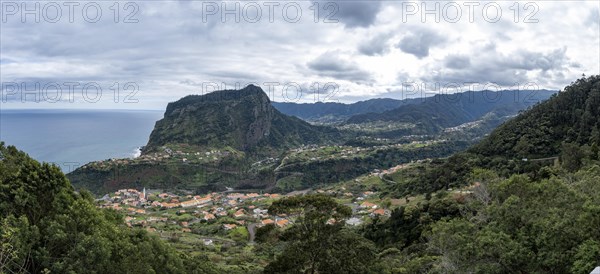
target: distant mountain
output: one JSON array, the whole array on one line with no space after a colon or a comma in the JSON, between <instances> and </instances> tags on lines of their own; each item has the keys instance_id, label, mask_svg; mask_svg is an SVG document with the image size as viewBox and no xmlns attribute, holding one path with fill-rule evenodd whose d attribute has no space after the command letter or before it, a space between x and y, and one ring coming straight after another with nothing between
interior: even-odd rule
<instances>
[{"instance_id":1,"label":"distant mountain","mask_svg":"<svg viewBox=\"0 0 600 274\"><path fill-rule=\"evenodd\" d=\"M350 120L360 117L384 117L412 123L428 131L442 132L441 129L459 126L438 142L426 139L419 144L411 145L411 140L392 139L404 136L411 132L394 131L391 139L374 138L368 135L370 131L394 129L392 124L372 122L368 119L354 130L312 125L298 118L285 115L272 106L266 94L258 87L251 85L243 89L218 91L205 95L190 95L168 105L163 118L157 122L140 157L133 159L112 159L87 164L68 174L74 185L87 188L100 194L122 188L136 187L193 189L199 192L221 190L230 187L238 189L293 189L348 180L377 168L388 168L398 163L404 163L415 159L446 156L465 148L471 139L452 137L465 128L471 129L470 135L477 137L506 119L507 114L514 114L535 102L513 102L517 92L506 93L495 102L483 102L479 99L450 101L450 97L432 97L419 104L406 105L383 113L354 116ZM353 148L329 145L352 145L352 140L370 145ZM462 125L473 120L482 120L471 125ZM399 116L389 114L405 113ZM474 93L474 97L483 93Z\"/></svg>"},{"instance_id":2,"label":"distant mountain","mask_svg":"<svg viewBox=\"0 0 600 274\"><path fill-rule=\"evenodd\" d=\"M400 206L387 220L367 226L365 235L383 247L398 246L401 253L411 257L402 267L437 256L443 260L427 261L427 269L422 265L411 272L492 273L588 273L599 264L600 246L598 242L600 183L600 75L577 80L547 100L530 108L497 128L477 145L450 157L413 165L383 178L395 182L388 184L393 197L411 199L417 195L432 197L416 203L423 205L420 213L411 206ZM507 254L516 250L521 254L508 259L509 263L496 264L499 253ZM580 256L589 253L589 242L596 243L594 256ZM439 197L451 197L449 201L435 200ZM509 242L509 252L497 251L507 246ZM432 215L434 224L430 225L422 219L431 220Z\"/></svg>"},{"instance_id":3,"label":"distant mountain","mask_svg":"<svg viewBox=\"0 0 600 274\"><path fill-rule=\"evenodd\" d=\"M378 113L397 108L401 106L420 102L420 99L410 99L400 100L385 98L379 98L348 104L329 102L305 103L277 102L272 102L272 105L281 112L287 115L292 115L307 121L314 122L343 122L351 116L368 113Z\"/></svg>"},{"instance_id":4,"label":"distant mountain","mask_svg":"<svg viewBox=\"0 0 600 274\"><path fill-rule=\"evenodd\" d=\"M258 152L263 148L276 149L295 147L305 144L319 144L338 139L340 135L338 131L328 127L314 126L295 117L286 116L273 107L268 97L259 86L250 85L240 90L227 90L217 91L204 95L191 95L174 102L168 104L163 119L157 122L150 136L148 144L143 150L143 154L156 151L162 146L170 144L183 144L190 146L217 148L231 147L238 150L250 152Z\"/></svg>"},{"instance_id":5,"label":"distant mountain","mask_svg":"<svg viewBox=\"0 0 600 274\"><path fill-rule=\"evenodd\" d=\"M555 92L546 90L530 91L507 90L498 92L486 91L468 92L453 94L440 94L422 99L421 103L413 103L380 113L370 113L353 116L347 120L344 124L361 124L381 121L385 122L406 123L415 125L411 132L415 134L429 134L439 132L445 128L453 127L478 120L491 113L501 116L515 115L520 111L548 98Z\"/></svg>"},{"instance_id":6,"label":"distant mountain","mask_svg":"<svg viewBox=\"0 0 600 274\"><path fill-rule=\"evenodd\" d=\"M402 186L398 187L397 193L425 193L445 188L462 186L468 179L473 169L478 168L490 169L502 176L509 177L515 174L528 174L533 180L550 176L549 170L543 171L541 167L552 165L559 166L569 171L575 171L584 164L585 159L599 159L600 131L600 76L590 76L576 81L562 91L553 95L549 99L534 106L502 124L477 144L462 152L457 153L446 159L437 161L425 172L421 172L418 183L408 189Z\"/></svg>"}]
</instances>

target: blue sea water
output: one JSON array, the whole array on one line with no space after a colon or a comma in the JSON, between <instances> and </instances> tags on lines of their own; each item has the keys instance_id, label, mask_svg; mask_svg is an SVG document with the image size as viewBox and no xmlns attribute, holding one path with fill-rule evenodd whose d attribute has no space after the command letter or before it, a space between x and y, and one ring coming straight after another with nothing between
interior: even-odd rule
<instances>
[{"instance_id":1,"label":"blue sea water","mask_svg":"<svg viewBox=\"0 0 600 274\"><path fill-rule=\"evenodd\" d=\"M27 153L36 160L55 163L68 173L76 167L92 161L114 158L122 158L135 157L139 152L138 148L146 144L156 121L162 118L163 111L113 110L1 110L0 115L0 140L9 145L14 145L19 149Z\"/></svg>"}]
</instances>

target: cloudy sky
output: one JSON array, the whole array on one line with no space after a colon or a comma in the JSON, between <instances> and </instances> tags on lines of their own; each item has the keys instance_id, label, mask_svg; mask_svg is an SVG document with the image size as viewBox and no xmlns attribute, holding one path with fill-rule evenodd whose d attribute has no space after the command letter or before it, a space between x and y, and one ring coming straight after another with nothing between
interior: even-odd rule
<instances>
[{"instance_id":1,"label":"cloudy sky","mask_svg":"<svg viewBox=\"0 0 600 274\"><path fill-rule=\"evenodd\" d=\"M599 5L596 1L484 2L324 1L273 2L165 1L130 2L101 1L95 2L8 2L2 1L0 73L2 85L2 108L58 108L163 109L167 103L189 94L199 94L222 88L234 88L252 83L260 84L273 100L306 102L323 101L353 102L378 97L406 98L430 93L505 88L536 88L559 89L581 76L600 73L600 24Z\"/></svg>"}]
</instances>

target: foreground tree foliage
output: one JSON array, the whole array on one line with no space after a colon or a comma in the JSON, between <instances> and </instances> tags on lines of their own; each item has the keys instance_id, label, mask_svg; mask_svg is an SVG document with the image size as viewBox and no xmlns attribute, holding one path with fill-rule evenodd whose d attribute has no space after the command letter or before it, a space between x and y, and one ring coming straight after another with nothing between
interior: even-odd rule
<instances>
[{"instance_id":1,"label":"foreground tree foliage","mask_svg":"<svg viewBox=\"0 0 600 274\"><path fill-rule=\"evenodd\" d=\"M401 207L393 212L390 218L384 221L376 221L364 228L364 236L376 242L382 251L379 256L379 264L383 264L386 273L580 273L586 274L600 264L600 165L597 161L572 174L559 167L552 169L550 179L533 180L526 175L515 175L507 179L499 179L493 171L476 169L470 177L477 178L477 184L468 195L451 196L442 192L435 193L430 200L411 207Z\"/></svg>"},{"instance_id":2,"label":"foreground tree foliage","mask_svg":"<svg viewBox=\"0 0 600 274\"><path fill-rule=\"evenodd\" d=\"M273 203L269 210L270 214L298 214L299 216L295 224L290 228L284 231L279 238L288 243L282 254L277 257L275 261L266 266L265 273L366 273L371 272L375 257L375 248L373 244L359 235L344 228L345 221L351 214L351 208L339 204L332 198L325 195L308 195L282 199Z\"/></svg>"},{"instance_id":3,"label":"foreground tree foliage","mask_svg":"<svg viewBox=\"0 0 600 274\"><path fill-rule=\"evenodd\" d=\"M471 201L471 211L460 218L442 221L434 224L428 237L430 249L440 255L440 262L437 266L441 272L505 273L527 272L564 273L589 273L595 266L600 265L600 255L597 250L600 237L600 207L585 194L576 190L563 178L554 177L538 181L533 181L527 177L520 175L491 185L491 203L487 205ZM578 176L590 176L593 172L596 182L600 181L599 167L595 166L588 170L580 172ZM600 188L600 183L592 187L596 193Z\"/></svg>"},{"instance_id":4,"label":"foreground tree foliage","mask_svg":"<svg viewBox=\"0 0 600 274\"><path fill-rule=\"evenodd\" d=\"M202 258L189 258L179 253L159 239L148 234L144 231L125 227L121 216L114 211L97 209L94 205L92 197L88 192L76 193L64 175L58 167L45 163L41 164L12 146L6 147L0 142L0 272L13 273L27 272L34 273L218 273Z\"/></svg>"}]
</instances>

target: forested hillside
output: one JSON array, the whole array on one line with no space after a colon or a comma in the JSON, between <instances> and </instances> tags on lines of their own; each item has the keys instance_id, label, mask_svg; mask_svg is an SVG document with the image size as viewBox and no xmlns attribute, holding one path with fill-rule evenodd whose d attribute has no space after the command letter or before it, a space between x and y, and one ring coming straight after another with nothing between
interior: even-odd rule
<instances>
[{"instance_id":1,"label":"forested hillside","mask_svg":"<svg viewBox=\"0 0 600 274\"><path fill-rule=\"evenodd\" d=\"M600 263L600 167L597 138L599 115L597 102L600 90L600 76L580 79L546 102L536 106L500 127L480 143L467 151L443 160L438 160L398 172L388 177L397 182L390 187L390 195L400 198L423 193L427 200L412 207L401 207L395 210L389 219L373 223L365 228L365 236L374 241L384 250L382 260L391 266L391 272L408 273L426 272L446 273L588 273Z\"/></svg>"},{"instance_id":2,"label":"forested hillside","mask_svg":"<svg viewBox=\"0 0 600 274\"><path fill-rule=\"evenodd\" d=\"M271 102L274 107L284 114L295 116L304 120L315 122L342 122L354 115L369 113L378 113L397 108L404 105L419 103L421 99L410 99L400 100L385 98L377 98L358 102L350 104L332 102L300 103L286 102Z\"/></svg>"},{"instance_id":3,"label":"forested hillside","mask_svg":"<svg viewBox=\"0 0 600 274\"><path fill-rule=\"evenodd\" d=\"M463 152L457 153L447 159L433 162L420 177L419 187L410 186L421 191L431 191L439 189L464 185L466 179L470 170L479 167L493 170L502 176L507 177L513 174L518 174L526 173L535 179L548 177L547 170L540 168L552 165L556 162L569 171L575 171L583 165L585 158L596 159L598 152L600 111L598 102L600 97L600 81L599 76L593 76L580 79L557 94L501 125L480 142ZM400 192L404 192L403 186L399 185Z\"/></svg>"},{"instance_id":4,"label":"forested hillside","mask_svg":"<svg viewBox=\"0 0 600 274\"><path fill-rule=\"evenodd\" d=\"M179 253L155 236L150 236L146 231L139 229L132 229L125 226L122 215L113 210L97 209L89 192L76 192L58 167L45 163L41 164L13 147L6 147L0 142L0 273L173 273L218 273L205 257Z\"/></svg>"},{"instance_id":5,"label":"forested hillside","mask_svg":"<svg viewBox=\"0 0 600 274\"><path fill-rule=\"evenodd\" d=\"M389 219L377 221L365 228L364 235L375 242L380 249L380 263L387 267L387 273L575 273L588 274L596 266L600 265L600 203L600 167L597 161L578 172L570 173L558 168L551 169L555 174L551 178L535 180L525 175L514 175L507 179L500 178L494 171L479 169L472 171L467 182L474 186L464 191L440 191L426 194L426 200L415 206L403 206L393 211Z\"/></svg>"},{"instance_id":6,"label":"forested hillside","mask_svg":"<svg viewBox=\"0 0 600 274\"><path fill-rule=\"evenodd\" d=\"M596 146L600 141L600 79L596 76L585 79L580 79L546 101L501 126L483 141L469 151L486 156L492 156L501 155L507 157L534 158L558 156L562 149L562 145L566 143L570 144Z\"/></svg>"},{"instance_id":7,"label":"forested hillside","mask_svg":"<svg viewBox=\"0 0 600 274\"><path fill-rule=\"evenodd\" d=\"M481 119L484 116L491 113L498 116L502 116L513 115L526 108L546 99L551 96L553 92L544 90L533 91L506 90L497 92L487 91L467 92L455 94L441 94L426 98L421 99L420 103L410 104L380 113L371 113L354 116L347 120L345 124L357 124L370 123L378 121L407 123L417 125L410 131L414 134L429 134L436 133L445 128L451 127Z\"/></svg>"}]
</instances>

